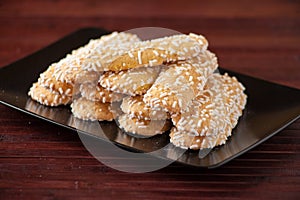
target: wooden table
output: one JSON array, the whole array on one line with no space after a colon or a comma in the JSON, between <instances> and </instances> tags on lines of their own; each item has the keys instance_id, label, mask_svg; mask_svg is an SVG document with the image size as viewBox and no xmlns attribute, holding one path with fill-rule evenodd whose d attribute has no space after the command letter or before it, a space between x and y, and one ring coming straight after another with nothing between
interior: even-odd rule
<instances>
[{"instance_id":1,"label":"wooden table","mask_svg":"<svg viewBox=\"0 0 300 200\"><path fill-rule=\"evenodd\" d=\"M79 198L86 199L98 198L103 199L184 199L229 199L233 198L250 199L300 199L300 119L261 145L219 168L210 170L191 168L177 164L173 164L158 171L141 174L131 174L117 171L102 164L92 157L83 146L77 134L27 115L0 104L0 199L75 199ZM4 66L37 50L80 28L90 26L122 31L133 28L147 26L165 27L186 33L193 32L204 34L210 40L210 49L218 55L220 65L226 68L300 89L300 2L296 0L269 0L255 1L241 0L219 1L213 0L199 1L195 0L185 1L177 0L169 1L163 0L143 1L135 0L123 1L117 0L87 1L73 0L39 1L29 0L25 1L3 0L0 4L0 66Z\"/></svg>"}]
</instances>

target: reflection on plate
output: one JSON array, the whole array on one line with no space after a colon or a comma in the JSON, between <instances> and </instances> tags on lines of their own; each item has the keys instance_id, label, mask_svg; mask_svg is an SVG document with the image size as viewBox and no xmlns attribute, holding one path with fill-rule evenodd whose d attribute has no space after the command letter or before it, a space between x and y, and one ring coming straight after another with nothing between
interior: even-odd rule
<instances>
[{"instance_id":1,"label":"reflection on plate","mask_svg":"<svg viewBox=\"0 0 300 200\"><path fill-rule=\"evenodd\" d=\"M77 127L80 133L89 135L94 137L101 141L105 141L109 140L127 150L141 152L151 152L159 149L165 146L169 143L169 138L168 133L149 138L135 138L122 132L114 122L99 122L103 132L102 134L91 126L87 126L87 122L77 119L73 117L68 106L64 106L53 108L47 107L33 101L27 96L28 89L34 81L38 78L39 74L47 68L50 63L57 61L73 49L77 48L88 42L92 38L96 38L109 32L102 29L92 28L82 29L63 38L57 42L27 57L0 69L0 75L1 79L0 88L0 102L4 104L37 117L75 131ZM178 162L194 166L210 168L217 167L244 153L272 136L297 119L300 115L300 90L294 89L240 74L223 69L220 69L221 73L227 72L230 76L235 76L245 85L248 98L248 103L237 126L233 131L233 135L229 139L225 145L215 148L211 151L186 151L178 160ZM172 147L170 151L155 156L168 159L174 159L174 154L176 158L176 151Z\"/></svg>"}]
</instances>

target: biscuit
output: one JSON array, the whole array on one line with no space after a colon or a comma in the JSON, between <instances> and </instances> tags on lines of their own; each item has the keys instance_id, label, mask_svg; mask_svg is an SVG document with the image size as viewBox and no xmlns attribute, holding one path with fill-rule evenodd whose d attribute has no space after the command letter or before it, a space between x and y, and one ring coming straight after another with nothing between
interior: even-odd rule
<instances>
[{"instance_id":1,"label":"biscuit","mask_svg":"<svg viewBox=\"0 0 300 200\"><path fill-rule=\"evenodd\" d=\"M112 71L116 71L125 70L133 68L152 66L155 66L181 60L186 60L197 56L201 52L206 50L208 45L207 40L203 36L194 34L190 33L192 34L187 35L183 34L179 35L175 35L167 37L150 40L136 43L136 46L130 51L112 61L110 65L107 68Z\"/></svg>"},{"instance_id":2,"label":"biscuit","mask_svg":"<svg viewBox=\"0 0 300 200\"><path fill-rule=\"evenodd\" d=\"M109 103L117 101L121 101L124 96L124 95L110 91L103 87L99 84L91 83L90 83L87 82L80 85L80 89L81 96L91 101L99 101L103 103Z\"/></svg>"},{"instance_id":3,"label":"biscuit","mask_svg":"<svg viewBox=\"0 0 300 200\"><path fill-rule=\"evenodd\" d=\"M59 80L56 80L54 76L54 65L51 65L46 71L40 74L40 76L38 80L39 85L40 85L55 93L60 93L58 94L65 95L71 97L73 93L73 85L69 83L63 82Z\"/></svg>"},{"instance_id":4,"label":"biscuit","mask_svg":"<svg viewBox=\"0 0 300 200\"><path fill-rule=\"evenodd\" d=\"M40 103L41 104L48 106L54 106L65 105L69 104L72 100L72 98L68 96L64 95L51 91L48 89L42 86L38 83L34 83L27 94L34 100Z\"/></svg>"},{"instance_id":5,"label":"biscuit","mask_svg":"<svg viewBox=\"0 0 300 200\"><path fill-rule=\"evenodd\" d=\"M226 143L226 141L229 136L231 132L231 128L228 124L221 133L216 135L202 136L195 136L186 131L178 131L175 126L171 129L170 134L170 142L174 144L174 145L184 149L191 149L195 150L202 149L212 148Z\"/></svg>"},{"instance_id":6,"label":"biscuit","mask_svg":"<svg viewBox=\"0 0 300 200\"><path fill-rule=\"evenodd\" d=\"M72 52L73 53L66 56L66 57L55 64L55 70L54 75L57 80L68 83L74 84L78 79L83 80L84 77L89 74L88 71L93 71L100 72L104 70L92 70L86 69L86 66L95 66L99 63L109 61L105 58L113 56L117 53L112 51L108 51L108 49L115 49L116 46L128 44L134 41L140 41L137 36L129 33L119 33L115 32L107 36L103 36L99 39L90 41L88 44ZM128 50L128 48L125 49Z\"/></svg>"},{"instance_id":7,"label":"biscuit","mask_svg":"<svg viewBox=\"0 0 300 200\"><path fill-rule=\"evenodd\" d=\"M74 91L74 87L76 83L89 82L98 81L99 77L98 73L86 71L82 69L81 65L82 61L85 57L89 56L95 51L103 46L108 45L115 44L119 42L131 41L131 38L138 38L135 35L127 33L117 33L115 32L107 36L104 36L98 39L92 40L86 45L76 50L72 50L72 54L65 55L67 56L58 62L51 65L45 72L41 74L37 84L33 85L29 94L36 100L46 105L54 106L62 104L66 104L70 103L72 95L79 91ZM45 91L45 94L42 92ZM121 41L117 40L120 39Z\"/></svg>"},{"instance_id":8,"label":"biscuit","mask_svg":"<svg viewBox=\"0 0 300 200\"><path fill-rule=\"evenodd\" d=\"M241 115L246 103L247 96L244 93L244 86L234 77L229 77L228 74L223 75L217 74L213 74L209 78L203 92L200 93L192 102L188 109L180 113L172 115L172 120L176 128L170 136L171 137L171 141L174 145L186 148L198 149L203 147L205 142L209 142L209 146L214 143L213 140L217 140L215 144L223 144L231 134L231 130L236 126L238 119ZM207 137L209 138L203 142L203 141Z\"/></svg>"},{"instance_id":9,"label":"biscuit","mask_svg":"<svg viewBox=\"0 0 300 200\"><path fill-rule=\"evenodd\" d=\"M94 83L98 81L100 76L103 74L101 73L94 72L82 70L81 73L77 74L75 82L75 84L90 83Z\"/></svg>"},{"instance_id":10,"label":"biscuit","mask_svg":"<svg viewBox=\"0 0 300 200\"><path fill-rule=\"evenodd\" d=\"M117 33L116 31L109 34L101 36L100 38L92 39L85 45L79 48L72 51L71 55L81 56L84 54L89 54L97 48L101 47L102 46L108 45L112 43L116 43L119 41L120 41L124 42L129 41L137 37L136 35L130 33L118 32Z\"/></svg>"},{"instance_id":11,"label":"biscuit","mask_svg":"<svg viewBox=\"0 0 300 200\"><path fill-rule=\"evenodd\" d=\"M81 70L75 75L67 81L67 79L57 79L55 73L55 65L57 64L52 64L45 72L41 73L39 78L38 81L39 84L44 87L55 93L57 93L71 97L79 92L78 90L74 89L75 84L78 85L82 83L89 82L96 82L99 78L100 75L94 72L89 72Z\"/></svg>"},{"instance_id":12,"label":"biscuit","mask_svg":"<svg viewBox=\"0 0 300 200\"><path fill-rule=\"evenodd\" d=\"M143 101L143 96L137 96L131 97L130 96L123 98L123 100L121 106L122 111L127 114L128 117L140 119L151 120L165 120L170 118L169 112L168 114L167 112L160 110L154 110L150 108L152 107L147 106Z\"/></svg>"},{"instance_id":13,"label":"biscuit","mask_svg":"<svg viewBox=\"0 0 300 200\"><path fill-rule=\"evenodd\" d=\"M67 83L73 85L77 82L77 78L81 76L81 80L85 79L86 81L85 75L87 72L82 69L80 65L81 62L83 58L78 57L74 55L68 55L67 57L61 60L53 65L54 70L53 75L56 81L61 81L59 82Z\"/></svg>"},{"instance_id":14,"label":"biscuit","mask_svg":"<svg viewBox=\"0 0 300 200\"><path fill-rule=\"evenodd\" d=\"M115 72L107 72L102 75L99 80L100 85L114 92L121 93L133 96L137 95L141 95L145 93L152 85L155 81L160 72L161 66L148 68L142 67L144 68L130 69L125 71Z\"/></svg>"},{"instance_id":15,"label":"biscuit","mask_svg":"<svg viewBox=\"0 0 300 200\"><path fill-rule=\"evenodd\" d=\"M171 129L172 123L168 120L141 120L134 118L132 118L126 114L123 114L117 118L117 123L120 128L127 133L134 136L146 137L150 137L159 134L161 134Z\"/></svg>"},{"instance_id":16,"label":"biscuit","mask_svg":"<svg viewBox=\"0 0 300 200\"><path fill-rule=\"evenodd\" d=\"M165 71L160 73L160 74L153 85L147 92L144 96L144 102L151 107L159 109L159 108L171 113L178 113L184 111L196 96L203 88L208 78L214 71L218 66L216 56L212 53L208 51L204 51L196 57L192 59L184 61L169 65L169 68Z\"/></svg>"},{"instance_id":17,"label":"biscuit","mask_svg":"<svg viewBox=\"0 0 300 200\"><path fill-rule=\"evenodd\" d=\"M107 38L105 43L95 48L92 52L87 55L81 60L80 65L81 66L83 70L90 71L101 72L110 70L107 67L110 63L118 57L124 54L133 48L136 43L141 41L136 35L128 33L120 32L121 33L116 33L111 36Z\"/></svg>"},{"instance_id":18,"label":"biscuit","mask_svg":"<svg viewBox=\"0 0 300 200\"><path fill-rule=\"evenodd\" d=\"M178 55L175 53L171 53L165 50L164 50L153 48L142 49L132 50L118 57L110 63L107 67L110 71L120 71L125 70L142 67L152 66L156 66L172 62L180 60ZM184 58L180 59L184 61Z\"/></svg>"},{"instance_id":19,"label":"biscuit","mask_svg":"<svg viewBox=\"0 0 300 200\"><path fill-rule=\"evenodd\" d=\"M244 88L235 77L229 77L228 75L212 74L218 67L217 57L207 49L209 43L203 36L194 34L184 35L176 35L150 40L142 41L135 34L115 32L94 40L90 40L88 44L75 50L59 61L50 65L48 69L40 75L38 82L33 84L28 94L34 100L44 105L51 106L66 105L71 103L71 111L76 118L86 120L111 121L116 118L119 127L129 134L138 137L150 137L170 130L170 141L176 146L186 149L198 149L211 148L225 143L239 119L245 106L247 97L244 93ZM82 95L78 99L72 100L78 94ZM172 121L175 127L172 128Z\"/></svg>"},{"instance_id":20,"label":"biscuit","mask_svg":"<svg viewBox=\"0 0 300 200\"><path fill-rule=\"evenodd\" d=\"M94 120L103 121L112 121L114 118L113 114L111 111L111 105L110 103L106 103L91 101L83 97L80 97L72 102L71 106L71 110L73 114L75 117L80 119L87 120L96 121Z\"/></svg>"}]
</instances>

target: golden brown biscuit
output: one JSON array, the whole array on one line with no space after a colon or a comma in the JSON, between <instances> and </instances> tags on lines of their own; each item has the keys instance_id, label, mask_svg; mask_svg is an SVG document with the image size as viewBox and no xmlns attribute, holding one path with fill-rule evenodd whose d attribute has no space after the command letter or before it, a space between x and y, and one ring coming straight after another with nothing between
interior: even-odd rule
<instances>
[{"instance_id":1,"label":"golden brown biscuit","mask_svg":"<svg viewBox=\"0 0 300 200\"><path fill-rule=\"evenodd\" d=\"M74 95L78 94L79 90L74 89L75 84L79 85L86 82L88 83L92 82L96 82L99 79L100 75L94 72L89 72L81 70L76 70L76 73L70 72L73 75L70 74L67 80L66 78L63 79L57 79L58 75L54 73L57 73L57 69L55 69L56 63L54 63L44 72L40 74L38 81L39 84L44 87L55 93L57 93L71 97Z\"/></svg>"},{"instance_id":2,"label":"golden brown biscuit","mask_svg":"<svg viewBox=\"0 0 300 200\"><path fill-rule=\"evenodd\" d=\"M28 93L29 96L34 100L40 103L41 104L48 106L54 106L65 105L69 104L72 100L72 98L68 96L59 94L59 93L54 92L40 85L38 84L40 83L34 83L32 87L30 89Z\"/></svg>"},{"instance_id":3,"label":"golden brown biscuit","mask_svg":"<svg viewBox=\"0 0 300 200\"><path fill-rule=\"evenodd\" d=\"M144 120L133 118L132 118L126 114L120 115L117 119L118 126L122 129L127 133L137 136L150 137L159 134L161 134L171 129L172 123L168 120Z\"/></svg>"},{"instance_id":4,"label":"golden brown biscuit","mask_svg":"<svg viewBox=\"0 0 300 200\"><path fill-rule=\"evenodd\" d=\"M173 122L176 127L171 134L171 141L174 145L185 148L200 149L205 146L214 144L213 140L215 140L215 144L221 144L225 143L227 137L231 135L231 131L237 123L238 119L241 115L246 103L247 96L243 92L245 88L239 83L235 77L230 77L227 75L213 74L208 80L203 92L200 93L188 108L188 109L180 113L175 114L171 117ZM205 143L209 141L209 145ZM203 141L204 139L208 140Z\"/></svg>"},{"instance_id":5,"label":"golden brown biscuit","mask_svg":"<svg viewBox=\"0 0 300 200\"><path fill-rule=\"evenodd\" d=\"M112 44L112 43L117 44L125 42L139 41L139 40L135 34L128 33L122 32L116 32L116 31L109 34L101 36L100 38L92 39L85 45L77 49L72 51L72 55L81 56L84 54L89 54L96 49L98 49L104 46Z\"/></svg>"},{"instance_id":6,"label":"golden brown biscuit","mask_svg":"<svg viewBox=\"0 0 300 200\"><path fill-rule=\"evenodd\" d=\"M128 44L136 41L140 41L137 36L129 33L119 33L115 32L113 33L95 40L90 41L88 44L74 51L63 59L54 65L54 75L55 79L64 82L68 83L73 84L77 81L81 80L88 79L91 74L87 71L95 71L98 73L104 70L89 70L88 65L92 68L102 62L108 61L107 58L116 54L117 53L112 50L117 48L116 46ZM108 49L111 49L109 52ZM86 78L84 77L89 76Z\"/></svg>"},{"instance_id":7,"label":"golden brown biscuit","mask_svg":"<svg viewBox=\"0 0 300 200\"><path fill-rule=\"evenodd\" d=\"M207 40L203 36L194 34L187 35L183 34L179 35L175 35L167 37L150 40L136 43L136 46L132 50L127 52L113 60L108 66L107 68L112 71L118 71L141 67L154 66L160 65L177 61L186 60L198 56L199 53L206 50L208 45Z\"/></svg>"},{"instance_id":8,"label":"golden brown biscuit","mask_svg":"<svg viewBox=\"0 0 300 200\"><path fill-rule=\"evenodd\" d=\"M210 148L224 144L231 133L231 129L229 125L226 125L223 130L223 131L216 135L202 136L195 136L189 132L185 131L180 131L175 127L172 128L170 134L170 140L174 145L184 149L194 149L194 150Z\"/></svg>"},{"instance_id":9,"label":"golden brown biscuit","mask_svg":"<svg viewBox=\"0 0 300 200\"><path fill-rule=\"evenodd\" d=\"M75 80L75 84L90 83L94 83L98 81L100 76L102 75L102 73L92 72L87 71L83 70L82 69L81 73L80 73L77 75Z\"/></svg>"},{"instance_id":10,"label":"golden brown biscuit","mask_svg":"<svg viewBox=\"0 0 300 200\"><path fill-rule=\"evenodd\" d=\"M179 56L175 53L171 53L165 50L163 50L152 48L148 48L143 50L139 49L130 51L118 57L109 64L107 68L112 71L119 71L137 68L142 67L152 66L156 66L172 62L177 61L179 60ZM184 60L183 57L182 60Z\"/></svg>"},{"instance_id":11,"label":"golden brown biscuit","mask_svg":"<svg viewBox=\"0 0 300 200\"><path fill-rule=\"evenodd\" d=\"M106 42L101 45L99 45L91 52L81 60L80 65L81 66L83 70L90 71L101 72L110 70L107 67L110 63L118 57L124 54L133 48L137 42L140 42L140 39L134 34L133 34L122 32L119 33L115 33L110 36L111 37L105 36L107 37L105 41Z\"/></svg>"},{"instance_id":12,"label":"golden brown biscuit","mask_svg":"<svg viewBox=\"0 0 300 200\"><path fill-rule=\"evenodd\" d=\"M81 65L81 61L85 58L78 57L74 55L68 55L67 57L54 64L54 69L53 76L55 79L56 80L61 82L70 84L74 86L74 85L79 79L80 76L80 80L86 80L89 78L85 78L85 74L89 75L91 74L81 68L80 63Z\"/></svg>"},{"instance_id":13,"label":"golden brown biscuit","mask_svg":"<svg viewBox=\"0 0 300 200\"><path fill-rule=\"evenodd\" d=\"M192 59L172 64L169 67L166 71L160 73L160 74L153 85L147 92L144 96L144 102L151 107L155 109L160 109L159 108L171 113L178 113L184 111L196 96L203 88L208 78L218 66L216 58L214 54L208 51L204 51L196 57Z\"/></svg>"},{"instance_id":14,"label":"golden brown biscuit","mask_svg":"<svg viewBox=\"0 0 300 200\"><path fill-rule=\"evenodd\" d=\"M71 105L72 110L71 110L74 116L80 119L87 120L96 121L94 120L102 121L106 120L107 121L111 121L114 119L113 114L111 111L111 105L110 103L106 103L91 101L83 97L78 98L80 99L73 100L73 102Z\"/></svg>"},{"instance_id":15,"label":"golden brown biscuit","mask_svg":"<svg viewBox=\"0 0 300 200\"><path fill-rule=\"evenodd\" d=\"M106 88L111 91L119 93L121 93L133 96L137 95L141 95L145 93L152 85L155 81L160 72L161 66L156 66L158 67L146 68L140 68L117 72L107 72L102 75L99 80L100 85Z\"/></svg>"},{"instance_id":16,"label":"golden brown biscuit","mask_svg":"<svg viewBox=\"0 0 300 200\"><path fill-rule=\"evenodd\" d=\"M91 101L99 101L105 103L109 103L119 101L121 101L124 96L124 95L110 91L103 87L99 84L91 83L90 83L87 82L80 85L80 92L82 96Z\"/></svg>"},{"instance_id":17,"label":"golden brown biscuit","mask_svg":"<svg viewBox=\"0 0 300 200\"><path fill-rule=\"evenodd\" d=\"M91 82L98 81L99 77L99 73L91 72L83 70L82 66L82 61L86 58L92 56L93 52L98 51L104 46L120 43L133 40L140 40L135 35L127 33L119 33L115 32L113 33L102 37L98 39L92 40L86 45L76 50L72 51L72 54L69 54L58 62L53 64L43 73L40 76L38 83L45 88L50 91L54 93L52 96L57 96L56 93L58 93L64 96L72 97L73 93L77 93L79 89L73 90L76 83L76 86L84 82Z\"/></svg>"},{"instance_id":18,"label":"golden brown biscuit","mask_svg":"<svg viewBox=\"0 0 300 200\"><path fill-rule=\"evenodd\" d=\"M40 74L40 76L38 80L39 85L40 85L55 93L60 93L58 94L69 96L71 97L73 93L73 85L69 83L60 81L61 80L56 80L54 76L54 65L51 65L46 71Z\"/></svg>"},{"instance_id":19,"label":"golden brown biscuit","mask_svg":"<svg viewBox=\"0 0 300 200\"><path fill-rule=\"evenodd\" d=\"M127 114L127 116L131 117L132 118L142 119L149 120L165 120L170 118L170 117L169 113L166 112L161 110L159 111L151 109L151 107L147 106L143 101L143 96L139 96L129 97L130 96L123 98L123 100L121 106L122 111Z\"/></svg>"}]
</instances>

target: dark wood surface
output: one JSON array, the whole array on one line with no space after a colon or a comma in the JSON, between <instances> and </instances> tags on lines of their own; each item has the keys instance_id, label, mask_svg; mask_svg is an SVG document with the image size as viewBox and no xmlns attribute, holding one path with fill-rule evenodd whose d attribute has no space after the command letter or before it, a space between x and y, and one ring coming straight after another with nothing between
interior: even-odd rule
<instances>
[{"instance_id":1,"label":"dark wood surface","mask_svg":"<svg viewBox=\"0 0 300 200\"><path fill-rule=\"evenodd\" d=\"M178 164L173 164L161 170L149 173L135 174L120 172L103 165L90 155L83 146L77 134L27 115L0 104L0 199L91 199L95 198L102 199L210 199L300 199L300 124L299 120L259 146L219 168L210 170L186 167ZM209 0L204 1L158 0L147 1L131 0L126 1L114 0L85 1L77 0L70 1L64 0L36 1L0 0L0 67L8 64L40 49L69 33L84 27L103 27L107 29L121 31L144 26L156 26L168 28L186 33L193 32L204 34L210 40L210 49L217 54L222 67L300 89L300 0L264 0L260 1L238 0L223 1Z\"/></svg>"}]
</instances>

